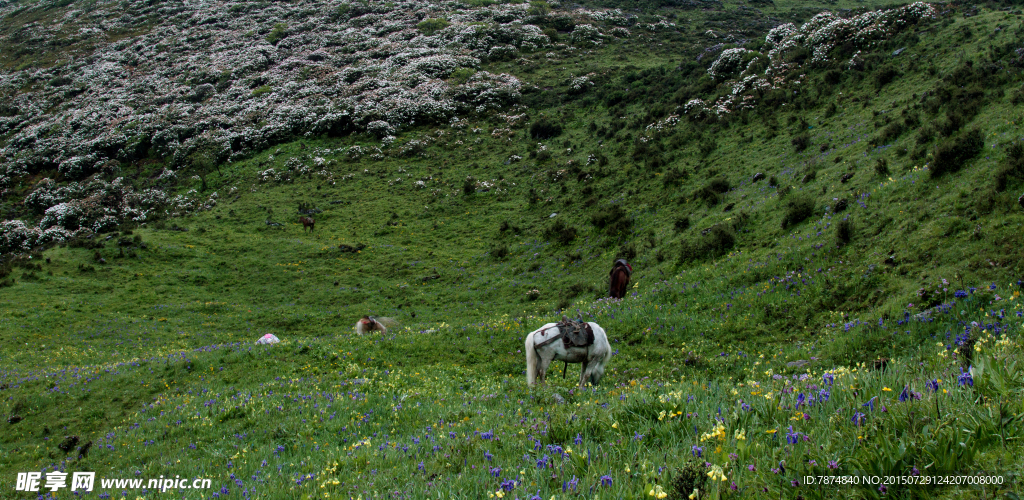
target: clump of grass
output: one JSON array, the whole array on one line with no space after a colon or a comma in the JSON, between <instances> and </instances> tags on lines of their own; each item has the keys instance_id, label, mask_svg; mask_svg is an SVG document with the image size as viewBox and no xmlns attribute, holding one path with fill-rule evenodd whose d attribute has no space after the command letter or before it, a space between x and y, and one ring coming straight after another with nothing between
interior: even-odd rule
<instances>
[{"instance_id":1,"label":"clump of grass","mask_svg":"<svg viewBox=\"0 0 1024 500\"><path fill-rule=\"evenodd\" d=\"M542 118L531 125L529 130L532 138L540 140L550 139L562 135L562 127L561 125L546 118Z\"/></svg>"},{"instance_id":2,"label":"clump of grass","mask_svg":"<svg viewBox=\"0 0 1024 500\"><path fill-rule=\"evenodd\" d=\"M545 232L545 237L550 240L553 240L562 245L570 244L577 236L577 228L567 225L560 220L558 220L551 225Z\"/></svg>"},{"instance_id":3,"label":"clump of grass","mask_svg":"<svg viewBox=\"0 0 1024 500\"><path fill-rule=\"evenodd\" d=\"M883 158L879 158L876 162L874 168L876 175L883 177L888 176L890 172L887 161Z\"/></svg>"},{"instance_id":4,"label":"clump of grass","mask_svg":"<svg viewBox=\"0 0 1024 500\"><path fill-rule=\"evenodd\" d=\"M805 150L809 147L811 143L811 139L809 133L804 132L794 136L791 140L791 144L795 147L796 152L801 152Z\"/></svg>"},{"instance_id":5,"label":"clump of grass","mask_svg":"<svg viewBox=\"0 0 1024 500\"><path fill-rule=\"evenodd\" d=\"M948 173L954 173L960 170L970 160L979 155L984 146L983 134L977 129L973 129L958 136L940 143L935 149L931 167L931 177L938 177Z\"/></svg>"},{"instance_id":6,"label":"clump of grass","mask_svg":"<svg viewBox=\"0 0 1024 500\"><path fill-rule=\"evenodd\" d=\"M854 230L853 224L851 220L847 218L845 218L839 222L836 227L836 234L837 246L844 246L850 243L852 239Z\"/></svg>"},{"instance_id":7,"label":"clump of grass","mask_svg":"<svg viewBox=\"0 0 1024 500\"><path fill-rule=\"evenodd\" d=\"M781 223L782 228L785 229L789 227L800 223L808 218L813 214L814 204L813 200L804 196L788 200L786 211Z\"/></svg>"},{"instance_id":8,"label":"clump of grass","mask_svg":"<svg viewBox=\"0 0 1024 500\"><path fill-rule=\"evenodd\" d=\"M594 226L604 230L606 234L613 236L628 232L632 226L632 222L625 211L620 205L615 204L591 216L591 221Z\"/></svg>"}]
</instances>

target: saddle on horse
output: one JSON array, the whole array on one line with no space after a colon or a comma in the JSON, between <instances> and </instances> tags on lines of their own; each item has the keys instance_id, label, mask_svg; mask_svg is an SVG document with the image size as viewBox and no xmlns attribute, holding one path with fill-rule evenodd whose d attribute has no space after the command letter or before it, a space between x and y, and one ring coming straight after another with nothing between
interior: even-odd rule
<instances>
[{"instance_id":1,"label":"saddle on horse","mask_svg":"<svg viewBox=\"0 0 1024 500\"><path fill-rule=\"evenodd\" d=\"M588 323L580 321L569 320L563 316L563 320L557 324L557 326L562 337L563 344L566 349L573 347L586 347L594 344L594 334L592 329Z\"/></svg>"},{"instance_id":2,"label":"saddle on horse","mask_svg":"<svg viewBox=\"0 0 1024 500\"><path fill-rule=\"evenodd\" d=\"M571 320L563 316L563 320L555 325L559 332L534 347L541 347L557 340L561 339L565 348L568 349L572 347L587 347L593 344L595 339L593 330L588 323L581 321Z\"/></svg>"}]
</instances>

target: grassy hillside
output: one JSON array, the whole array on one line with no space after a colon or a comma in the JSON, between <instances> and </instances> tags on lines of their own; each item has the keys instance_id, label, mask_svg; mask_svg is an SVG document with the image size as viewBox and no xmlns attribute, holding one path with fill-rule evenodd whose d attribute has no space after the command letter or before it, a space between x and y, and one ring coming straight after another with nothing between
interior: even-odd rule
<instances>
[{"instance_id":1,"label":"grassy hillside","mask_svg":"<svg viewBox=\"0 0 1024 500\"><path fill-rule=\"evenodd\" d=\"M4 211L5 249L0 305L0 487L12 491L18 471L96 471L100 478L208 477L211 491L175 490L183 498L590 498L747 498L1015 498L1020 492L1022 273L1022 42L1021 11L989 6L935 4L933 14L871 18L868 2L642 4L614 14L594 4L581 10L540 2L524 6L548 47L518 46L443 74L453 115L398 122L394 110L337 121L328 131L303 118L279 127L285 108L313 103L312 73L285 56L260 73L230 74L226 86L190 72L176 78L173 103L192 102L191 115L171 116L175 104L152 104L103 134L135 119L142 138L107 158L77 142L86 129L56 126L75 107L4 111ZM79 5L8 5L3 23L4 96L25 103L28 94L95 105L103 92L74 93L61 79L63 58L171 29L142 5L102 39L70 39L56 53L42 53L27 34ZM595 320L607 329L615 354L600 386L579 390L553 372L546 388L525 387L523 337L564 314ZM261 16L251 43L276 46L322 28L312 6L226 4L203 8L220 38L232 39L224 14ZM454 33L520 7L482 3L416 6L444 16L451 29L410 16L402 33ZM636 270L625 300L606 300L609 265L623 256ZM907 485L884 476L998 476L999 484ZM382 335L356 336L351 326L364 313L395 318L402 325ZM328 21L380 28L386 17L347 3ZM881 484L805 485L805 476L881 475ZM262 8L301 13L312 28L273 30L279 20ZM161 131L208 126L213 119L223 128L159 145ZM876 29L845 35L843 20L813 16L826 9ZM473 89L507 93L499 104L458 100ZM160 492L124 487L93 491L93 495L159 497ZM230 113L232 99L245 99L255 120ZM67 160L43 160L44 144L59 144ZM349 42L321 48L335 65ZM253 346L266 332L282 338L280 346ZM302 211L317 220L312 234L297 221ZM70 154L96 155L96 171ZM74 22L102 22L104 16L77 14ZM226 136L261 136L239 147ZM190 100L204 83L217 92Z\"/></svg>"}]
</instances>

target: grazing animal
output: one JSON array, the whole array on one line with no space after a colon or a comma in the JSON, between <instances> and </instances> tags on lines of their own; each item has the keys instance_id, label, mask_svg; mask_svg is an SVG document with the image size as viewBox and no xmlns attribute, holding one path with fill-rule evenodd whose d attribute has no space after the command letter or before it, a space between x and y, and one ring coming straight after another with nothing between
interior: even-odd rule
<instances>
[{"instance_id":1,"label":"grazing animal","mask_svg":"<svg viewBox=\"0 0 1024 500\"><path fill-rule=\"evenodd\" d=\"M303 225L304 229L309 228L311 233L313 232L314 226L316 221L312 218L306 217L300 217L299 220Z\"/></svg>"},{"instance_id":2,"label":"grazing animal","mask_svg":"<svg viewBox=\"0 0 1024 500\"><path fill-rule=\"evenodd\" d=\"M604 329L594 322L578 323L569 322L563 318L562 323L549 323L528 334L525 339L527 384L533 387L538 381L543 384L547 370L552 361L558 360L568 363L582 363L579 386L584 386L587 382L596 385L602 377L605 367L612 355L611 349ZM566 342L565 337L575 337L574 333L586 341ZM589 343L589 345L578 346L578 343Z\"/></svg>"},{"instance_id":3,"label":"grazing animal","mask_svg":"<svg viewBox=\"0 0 1024 500\"><path fill-rule=\"evenodd\" d=\"M378 318L370 316L363 316L356 324L354 328L358 334L362 335L375 330L379 331L383 334L387 334L387 326L394 326L398 323L390 318Z\"/></svg>"},{"instance_id":4,"label":"grazing animal","mask_svg":"<svg viewBox=\"0 0 1024 500\"><path fill-rule=\"evenodd\" d=\"M609 294L613 298L621 299L625 296L626 290L633 271L631 265L624 259L617 259L614 264L610 274L611 281Z\"/></svg>"}]
</instances>

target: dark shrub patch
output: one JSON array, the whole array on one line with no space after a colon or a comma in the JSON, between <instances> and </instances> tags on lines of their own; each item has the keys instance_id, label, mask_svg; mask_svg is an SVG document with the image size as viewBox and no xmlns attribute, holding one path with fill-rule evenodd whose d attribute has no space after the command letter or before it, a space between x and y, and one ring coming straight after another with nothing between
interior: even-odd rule
<instances>
[{"instance_id":1,"label":"dark shrub patch","mask_svg":"<svg viewBox=\"0 0 1024 500\"><path fill-rule=\"evenodd\" d=\"M786 213L782 221L782 227L783 229L799 223L805 220L813 214L814 204L813 200L805 197L799 197L789 201L787 205Z\"/></svg>"},{"instance_id":2,"label":"dark shrub patch","mask_svg":"<svg viewBox=\"0 0 1024 500\"><path fill-rule=\"evenodd\" d=\"M562 128L560 124L552 122L545 118L533 123L530 128L530 135L535 139L548 139L558 137L562 132Z\"/></svg>"},{"instance_id":3,"label":"dark shrub patch","mask_svg":"<svg viewBox=\"0 0 1024 500\"><path fill-rule=\"evenodd\" d=\"M890 171L888 167L887 162L884 158L879 158L876 163L874 168L877 175L881 176L885 176L889 175Z\"/></svg>"},{"instance_id":4,"label":"dark shrub patch","mask_svg":"<svg viewBox=\"0 0 1024 500\"><path fill-rule=\"evenodd\" d=\"M876 90L880 89L884 86L891 82L901 74L892 66L886 65L879 69L874 75L874 81Z\"/></svg>"},{"instance_id":5,"label":"dark shrub patch","mask_svg":"<svg viewBox=\"0 0 1024 500\"><path fill-rule=\"evenodd\" d=\"M886 126L875 140L877 145L883 145L895 141L904 131L904 124L901 122L894 122Z\"/></svg>"},{"instance_id":6,"label":"dark shrub patch","mask_svg":"<svg viewBox=\"0 0 1024 500\"><path fill-rule=\"evenodd\" d=\"M708 207L712 207L718 204L720 200L720 195L709 186L706 186L694 192L694 199L699 200L706 204Z\"/></svg>"},{"instance_id":7,"label":"dark shrub patch","mask_svg":"<svg viewBox=\"0 0 1024 500\"><path fill-rule=\"evenodd\" d=\"M545 233L545 237L550 240L554 240L563 245L568 244L577 237L577 231L574 227L565 225L562 221L556 221Z\"/></svg>"},{"instance_id":8,"label":"dark shrub patch","mask_svg":"<svg viewBox=\"0 0 1024 500\"><path fill-rule=\"evenodd\" d=\"M954 173L961 169L967 162L977 156L982 150L984 146L983 134L976 128L949 140L944 141L936 146L933 156L934 157L931 168L931 177L938 177L947 173Z\"/></svg>"},{"instance_id":9,"label":"dark shrub patch","mask_svg":"<svg viewBox=\"0 0 1024 500\"><path fill-rule=\"evenodd\" d=\"M728 180L722 177L719 177L714 179L709 183L708 187L713 191L720 194L728 192L731 186Z\"/></svg>"},{"instance_id":10,"label":"dark shrub patch","mask_svg":"<svg viewBox=\"0 0 1024 500\"><path fill-rule=\"evenodd\" d=\"M665 187L678 186L681 182L687 178L687 174L684 170L677 168L673 168L665 172L663 180Z\"/></svg>"},{"instance_id":11,"label":"dark shrub patch","mask_svg":"<svg viewBox=\"0 0 1024 500\"><path fill-rule=\"evenodd\" d=\"M475 193L476 189L476 183L475 179L471 177L467 177L464 182L462 188L464 195L470 195Z\"/></svg>"},{"instance_id":12,"label":"dark shrub patch","mask_svg":"<svg viewBox=\"0 0 1024 500\"><path fill-rule=\"evenodd\" d=\"M680 257L680 261L684 262L709 258L715 258L725 254L735 246L736 242L736 237L732 227L727 225L718 224L701 232L703 235L698 242L684 242L682 246Z\"/></svg>"},{"instance_id":13,"label":"dark shrub patch","mask_svg":"<svg viewBox=\"0 0 1024 500\"><path fill-rule=\"evenodd\" d=\"M797 152L801 152L805 150L810 144L810 138L809 134L805 133L801 133L792 138L791 143L795 148Z\"/></svg>"},{"instance_id":14,"label":"dark shrub patch","mask_svg":"<svg viewBox=\"0 0 1024 500\"><path fill-rule=\"evenodd\" d=\"M491 256L499 260L503 259L509 255L509 250L506 245L502 245L491 250Z\"/></svg>"},{"instance_id":15,"label":"dark shrub patch","mask_svg":"<svg viewBox=\"0 0 1024 500\"><path fill-rule=\"evenodd\" d=\"M1015 142L1007 148L1007 155L1002 165L996 174L995 181L995 188L997 192L1005 191L1011 179L1018 181L1024 178L1024 147L1019 142Z\"/></svg>"},{"instance_id":16,"label":"dark shrub patch","mask_svg":"<svg viewBox=\"0 0 1024 500\"><path fill-rule=\"evenodd\" d=\"M684 217L676 219L674 223L674 227L677 232L681 232L687 230L690 226L690 221L688 216L684 216Z\"/></svg>"},{"instance_id":17,"label":"dark shrub patch","mask_svg":"<svg viewBox=\"0 0 1024 500\"><path fill-rule=\"evenodd\" d=\"M632 260L636 257L637 253L636 247L633 243L629 243L621 246L618 253L618 258L622 258L628 260Z\"/></svg>"},{"instance_id":18,"label":"dark shrub patch","mask_svg":"<svg viewBox=\"0 0 1024 500\"><path fill-rule=\"evenodd\" d=\"M847 244L851 241L853 234L853 223L848 219L842 219L837 225L836 240L837 238L837 246L843 246Z\"/></svg>"},{"instance_id":19,"label":"dark shrub patch","mask_svg":"<svg viewBox=\"0 0 1024 500\"><path fill-rule=\"evenodd\" d=\"M834 213L839 213L845 210L848 206L848 201L845 197L836 202L835 206L833 210Z\"/></svg>"},{"instance_id":20,"label":"dark shrub patch","mask_svg":"<svg viewBox=\"0 0 1024 500\"><path fill-rule=\"evenodd\" d=\"M828 84L833 85L840 83L842 76L842 72L837 70L828 70L823 76L823 81Z\"/></svg>"}]
</instances>

